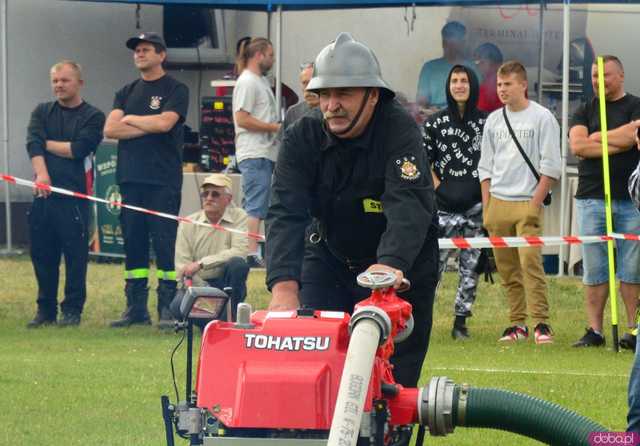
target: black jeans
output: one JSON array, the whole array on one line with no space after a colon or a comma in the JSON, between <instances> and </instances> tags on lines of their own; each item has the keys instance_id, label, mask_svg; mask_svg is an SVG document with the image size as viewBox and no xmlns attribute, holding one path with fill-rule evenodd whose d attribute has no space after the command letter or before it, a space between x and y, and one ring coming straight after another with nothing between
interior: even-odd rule
<instances>
[{"instance_id":1,"label":"black jeans","mask_svg":"<svg viewBox=\"0 0 640 446\"><path fill-rule=\"evenodd\" d=\"M370 296L372 290L358 286L355 278L370 265L364 265L360 268L351 269L330 253L323 242L316 245L307 243L303 264L300 295L301 305L319 310L343 311L351 314L356 303ZM432 322L433 305L438 273L438 259L437 245L435 245L432 258L408 273L407 278L412 282L412 289L398 295L413 305L414 328L412 333L405 341L395 345L395 351L391 361L394 367L393 374L396 381L406 387L416 387L428 347Z\"/></svg>"},{"instance_id":2,"label":"black jeans","mask_svg":"<svg viewBox=\"0 0 640 446\"><path fill-rule=\"evenodd\" d=\"M129 271L149 268L150 239L152 240L158 272L174 273L174 258L177 229L177 221L123 208L120 215L124 241L124 248L126 256L125 265L125 270ZM170 187L133 183L126 183L119 185L123 203L175 215L179 213L181 196L180 191Z\"/></svg>"},{"instance_id":3,"label":"black jeans","mask_svg":"<svg viewBox=\"0 0 640 446\"><path fill-rule=\"evenodd\" d=\"M224 266L224 271L222 276L218 278L208 279L207 281L210 286L220 289L227 287L232 287L232 292L230 298L230 302L233 321L236 321L237 305L245 300L247 292L246 283L247 277L250 269L245 259L238 257L232 257Z\"/></svg>"},{"instance_id":4,"label":"black jeans","mask_svg":"<svg viewBox=\"0 0 640 446\"><path fill-rule=\"evenodd\" d=\"M62 313L81 314L86 298L86 277L88 258L89 203L78 199L50 197L48 198L35 198L29 213L30 251L32 262L38 285L38 295L37 299L38 309L51 319L55 318L57 313L57 297L61 256L64 255L66 274L64 292L64 299L61 305Z\"/></svg>"}]
</instances>

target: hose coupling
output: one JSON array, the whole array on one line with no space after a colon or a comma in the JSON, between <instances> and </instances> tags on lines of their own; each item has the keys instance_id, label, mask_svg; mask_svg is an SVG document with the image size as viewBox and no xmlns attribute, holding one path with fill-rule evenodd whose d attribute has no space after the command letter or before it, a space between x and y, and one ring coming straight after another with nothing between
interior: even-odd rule
<instances>
[{"instance_id":1,"label":"hose coupling","mask_svg":"<svg viewBox=\"0 0 640 446\"><path fill-rule=\"evenodd\" d=\"M391 334L391 320L385 311L375 306L364 306L356 310L352 316L349 325L349 334L351 335L357 323L365 319L373 320L379 327L381 335L380 338L379 345L383 345Z\"/></svg>"}]
</instances>

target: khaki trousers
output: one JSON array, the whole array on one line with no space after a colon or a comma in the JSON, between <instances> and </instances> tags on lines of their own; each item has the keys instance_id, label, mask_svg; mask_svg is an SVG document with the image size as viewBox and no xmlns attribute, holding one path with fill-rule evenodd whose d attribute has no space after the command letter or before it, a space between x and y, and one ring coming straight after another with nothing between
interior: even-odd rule
<instances>
[{"instance_id":1,"label":"khaki trousers","mask_svg":"<svg viewBox=\"0 0 640 446\"><path fill-rule=\"evenodd\" d=\"M534 324L547 321L548 316L547 286L542 263L541 248L537 247L522 247L520 248L504 248L494 249L496 265L506 290L509 306L511 325L524 324L527 318L527 306ZM511 237L516 236L540 236L542 232L543 210L531 205L529 201L505 201L492 196L484 212L484 225L491 236Z\"/></svg>"}]
</instances>

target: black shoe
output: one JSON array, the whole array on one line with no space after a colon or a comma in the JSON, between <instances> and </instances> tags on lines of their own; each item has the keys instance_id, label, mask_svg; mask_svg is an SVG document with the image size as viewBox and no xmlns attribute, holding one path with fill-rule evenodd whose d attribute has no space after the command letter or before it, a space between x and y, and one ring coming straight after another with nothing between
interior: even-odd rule
<instances>
[{"instance_id":1,"label":"black shoe","mask_svg":"<svg viewBox=\"0 0 640 446\"><path fill-rule=\"evenodd\" d=\"M451 332L451 335L454 340L462 340L470 338L470 335L467 327L465 326L460 326L454 325Z\"/></svg>"},{"instance_id":2,"label":"black shoe","mask_svg":"<svg viewBox=\"0 0 640 446\"><path fill-rule=\"evenodd\" d=\"M632 350L634 353L636 349L636 336L634 335L630 332L625 332L619 342L619 344L620 348L628 350Z\"/></svg>"},{"instance_id":3,"label":"black shoe","mask_svg":"<svg viewBox=\"0 0 640 446\"><path fill-rule=\"evenodd\" d=\"M110 325L111 328L124 328L128 327L132 325L151 325L150 315L146 311L142 314L135 314L129 307L122 315L121 319L111 322Z\"/></svg>"},{"instance_id":4,"label":"black shoe","mask_svg":"<svg viewBox=\"0 0 640 446\"><path fill-rule=\"evenodd\" d=\"M246 257L247 264L248 264L250 268L266 268L266 264L265 259L256 255L250 255Z\"/></svg>"},{"instance_id":5,"label":"black shoe","mask_svg":"<svg viewBox=\"0 0 640 446\"><path fill-rule=\"evenodd\" d=\"M27 324L27 328L38 328L43 326L52 325L56 325L56 317L49 316L39 311L38 311L35 317Z\"/></svg>"},{"instance_id":6,"label":"black shoe","mask_svg":"<svg viewBox=\"0 0 640 446\"><path fill-rule=\"evenodd\" d=\"M584 336L572 345L574 347L600 347L605 345L605 340L604 336L595 333L591 327L587 328Z\"/></svg>"},{"instance_id":7,"label":"black shoe","mask_svg":"<svg viewBox=\"0 0 640 446\"><path fill-rule=\"evenodd\" d=\"M58 324L59 327L63 327L76 326L80 325L81 320L81 316L80 314L70 313L64 313L62 318Z\"/></svg>"}]
</instances>

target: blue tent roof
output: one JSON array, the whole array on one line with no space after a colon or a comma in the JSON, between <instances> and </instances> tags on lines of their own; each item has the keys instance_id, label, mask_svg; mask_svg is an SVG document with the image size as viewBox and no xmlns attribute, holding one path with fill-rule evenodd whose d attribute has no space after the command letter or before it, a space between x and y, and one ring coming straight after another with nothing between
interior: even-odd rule
<instances>
[{"instance_id":1,"label":"blue tent roof","mask_svg":"<svg viewBox=\"0 0 640 446\"><path fill-rule=\"evenodd\" d=\"M79 1L144 4L152 4L161 5L165 4L184 5L209 5L213 7L224 9L239 9L265 11L275 10L278 5L282 5L284 10L342 9L411 6L464 6L497 5L540 4L540 0L492 0L417 0L413 1L399 0L346 0L342 1L328 0L72 0ZM640 3L640 0L624 0L620 1L610 0L598 0L597 3L625 3L629 4ZM565 3L561 0L547 0L546 4L558 4ZM571 3L595 3L587 1L572 0Z\"/></svg>"}]
</instances>

